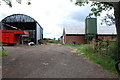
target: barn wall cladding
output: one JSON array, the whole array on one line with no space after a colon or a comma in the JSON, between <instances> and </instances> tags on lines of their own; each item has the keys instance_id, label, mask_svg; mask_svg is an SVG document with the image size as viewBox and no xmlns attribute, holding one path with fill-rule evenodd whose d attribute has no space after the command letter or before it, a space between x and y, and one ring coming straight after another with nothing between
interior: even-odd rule
<instances>
[{"instance_id":1,"label":"barn wall cladding","mask_svg":"<svg viewBox=\"0 0 120 80\"><path fill-rule=\"evenodd\" d=\"M31 41L35 41L33 42L38 43L38 41L43 39L43 28L41 26L36 20L29 16L24 14L15 14L8 16L1 21L3 24L3 30L22 30L30 32L29 33L30 42Z\"/></svg>"}]
</instances>

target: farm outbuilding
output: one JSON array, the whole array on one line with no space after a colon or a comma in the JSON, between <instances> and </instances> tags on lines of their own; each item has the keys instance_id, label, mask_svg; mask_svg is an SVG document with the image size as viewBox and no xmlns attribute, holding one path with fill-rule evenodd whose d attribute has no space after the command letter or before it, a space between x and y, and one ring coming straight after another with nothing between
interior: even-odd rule
<instances>
[{"instance_id":1,"label":"farm outbuilding","mask_svg":"<svg viewBox=\"0 0 120 80\"><path fill-rule=\"evenodd\" d=\"M77 26L66 26L63 30L63 35L61 39L62 41L60 42L66 43L79 44L83 44L87 42L85 38L85 29L83 27Z\"/></svg>"},{"instance_id":2,"label":"farm outbuilding","mask_svg":"<svg viewBox=\"0 0 120 80\"><path fill-rule=\"evenodd\" d=\"M79 44L83 44L87 43L87 40L85 36L85 27L75 26L68 26L64 27L63 31L63 35L61 37L61 42L64 43ZM97 35L96 35L98 39L106 40L110 40L118 38L117 37L117 35L115 27L109 27L103 26L99 26L97 29Z\"/></svg>"},{"instance_id":3,"label":"farm outbuilding","mask_svg":"<svg viewBox=\"0 0 120 80\"><path fill-rule=\"evenodd\" d=\"M21 36L21 43L23 42L22 39L23 41L24 37L29 37L29 41L34 41L32 42L39 43L37 42L43 39L43 29L39 23L34 19L29 16L28 16L24 14L14 14L9 16L8 16L1 21L3 24L3 30L15 30L28 31L29 32L29 36L23 35Z\"/></svg>"},{"instance_id":4,"label":"farm outbuilding","mask_svg":"<svg viewBox=\"0 0 120 80\"><path fill-rule=\"evenodd\" d=\"M98 27L97 31L98 37L97 35L98 39L107 40L111 40L115 39L116 40L117 39L117 35L116 28L115 27L102 26Z\"/></svg>"}]
</instances>

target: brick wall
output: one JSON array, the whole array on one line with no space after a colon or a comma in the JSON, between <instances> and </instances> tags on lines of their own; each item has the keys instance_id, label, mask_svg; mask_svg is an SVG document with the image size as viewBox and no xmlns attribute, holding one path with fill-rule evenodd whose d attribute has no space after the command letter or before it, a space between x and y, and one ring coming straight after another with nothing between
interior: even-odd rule
<instances>
[{"instance_id":1,"label":"brick wall","mask_svg":"<svg viewBox=\"0 0 120 80\"><path fill-rule=\"evenodd\" d=\"M74 43L75 42L77 44L82 44L87 43L86 38L85 40L85 35L80 35L76 36L72 35L74 36L65 36L64 38L64 42L67 43Z\"/></svg>"},{"instance_id":2,"label":"brick wall","mask_svg":"<svg viewBox=\"0 0 120 80\"><path fill-rule=\"evenodd\" d=\"M66 43L70 43L83 44L87 43L87 40L85 39L85 35L65 35L64 38L64 42ZM114 35L110 36L112 35L98 35L98 39L105 40L111 40L115 39L116 41L117 37L118 36Z\"/></svg>"},{"instance_id":3,"label":"brick wall","mask_svg":"<svg viewBox=\"0 0 120 80\"><path fill-rule=\"evenodd\" d=\"M112 35L98 35L98 39L105 40L110 40L117 39L117 36L115 35L110 36Z\"/></svg>"}]
</instances>

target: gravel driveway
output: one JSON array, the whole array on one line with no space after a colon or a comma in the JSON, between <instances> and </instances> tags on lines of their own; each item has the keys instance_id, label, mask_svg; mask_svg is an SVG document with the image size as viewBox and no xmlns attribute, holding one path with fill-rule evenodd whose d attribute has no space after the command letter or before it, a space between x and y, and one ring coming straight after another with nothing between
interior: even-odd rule
<instances>
[{"instance_id":1,"label":"gravel driveway","mask_svg":"<svg viewBox=\"0 0 120 80\"><path fill-rule=\"evenodd\" d=\"M116 75L111 73L104 69L98 65L90 61L85 57L81 55L77 55L77 50L71 47L58 44L49 44L45 45L29 46L27 46L23 45L10 47L5 47L6 51L13 52L7 56L3 57L3 66L2 64L3 70L3 78L115 78L118 76Z\"/></svg>"}]
</instances>

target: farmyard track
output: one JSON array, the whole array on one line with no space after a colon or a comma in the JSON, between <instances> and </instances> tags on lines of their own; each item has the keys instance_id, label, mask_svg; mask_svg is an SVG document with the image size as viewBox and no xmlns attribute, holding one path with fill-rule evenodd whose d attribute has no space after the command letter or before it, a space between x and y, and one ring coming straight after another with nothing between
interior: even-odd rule
<instances>
[{"instance_id":1,"label":"farmyard track","mask_svg":"<svg viewBox=\"0 0 120 80\"><path fill-rule=\"evenodd\" d=\"M7 56L3 57L2 61L3 63L2 68L3 66L3 78L115 78L118 76L116 75L111 73L104 69L98 65L90 61L85 57L81 55L78 56L76 53L77 53L75 49L71 47L57 44L50 44L46 45L28 46L21 45L23 46L6 47L4 48L8 51L13 53Z\"/></svg>"}]
</instances>

